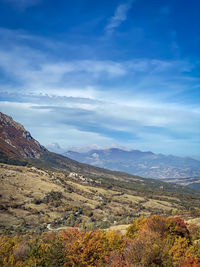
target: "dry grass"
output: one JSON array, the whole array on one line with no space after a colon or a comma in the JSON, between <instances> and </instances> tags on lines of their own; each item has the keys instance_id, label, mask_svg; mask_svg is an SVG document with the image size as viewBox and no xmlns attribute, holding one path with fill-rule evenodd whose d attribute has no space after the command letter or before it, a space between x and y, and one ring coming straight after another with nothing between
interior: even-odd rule
<instances>
[{"instance_id":1,"label":"dry grass","mask_svg":"<svg viewBox=\"0 0 200 267\"><path fill-rule=\"evenodd\" d=\"M108 231L109 230L114 231L119 231L123 234L125 234L127 229L130 225L131 224L128 224L124 225L117 225L109 227Z\"/></svg>"},{"instance_id":2,"label":"dry grass","mask_svg":"<svg viewBox=\"0 0 200 267\"><path fill-rule=\"evenodd\" d=\"M91 222L91 216L96 220L104 222L109 221L111 217L115 217L112 222L116 221L122 224L126 217L133 217L142 214L147 216L152 212L159 209L164 212L178 206L165 201L150 199L137 195L137 193L129 190L123 190L119 189L114 190L103 188L100 184L93 185L88 182L85 184L78 180L67 177L62 173L48 171L44 171L34 168L15 166L0 164L0 179L1 183L0 192L1 201L0 218L0 232L11 227L24 229L28 228L34 230L40 227L46 227L48 223L53 223L57 220L63 219L63 224L72 214L77 218ZM62 193L62 198L59 200L47 202L44 201L46 195L53 191ZM146 209L140 210L138 208L141 203ZM77 210L82 209L82 213L77 215Z\"/></svg>"},{"instance_id":3,"label":"dry grass","mask_svg":"<svg viewBox=\"0 0 200 267\"><path fill-rule=\"evenodd\" d=\"M172 205L172 204L166 201L163 201L151 199L142 205L146 208L154 208L164 210L171 210L173 206Z\"/></svg>"},{"instance_id":4,"label":"dry grass","mask_svg":"<svg viewBox=\"0 0 200 267\"><path fill-rule=\"evenodd\" d=\"M185 221L189 224L194 224L200 226L200 216L199 218L195 218L187 220Z\"/></svg>"}]
</instances>

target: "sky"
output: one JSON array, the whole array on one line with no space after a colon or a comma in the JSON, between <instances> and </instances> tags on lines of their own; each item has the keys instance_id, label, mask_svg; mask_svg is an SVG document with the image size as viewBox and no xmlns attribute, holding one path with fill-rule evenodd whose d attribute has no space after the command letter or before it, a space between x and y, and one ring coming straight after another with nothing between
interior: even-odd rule
<instances>
[{"instance_id":1,"label":"sky","mask_svg":"<svg viewBox=\"0 0 200 267\"><path fill-rule=\"evenodd\" d=\"M57 143L63 148L93 146L106 147L119 146L158 153L200 157L200 15L200 0L100 0L0 0L0 111L11 116L17 121L23 124L41 144L46 145Z\"/></svg>"}]
</instances>

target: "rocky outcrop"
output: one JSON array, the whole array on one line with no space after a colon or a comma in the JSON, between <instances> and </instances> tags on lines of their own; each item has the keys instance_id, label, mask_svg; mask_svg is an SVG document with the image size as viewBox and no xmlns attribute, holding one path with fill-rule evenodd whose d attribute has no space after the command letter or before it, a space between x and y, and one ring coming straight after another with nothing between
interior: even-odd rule
<instances>
[{"instance_id":1,"label":"rocky outcrop","mask_svg":"<svg viewBox=\"0 0 200 267\"><path fill-rule=\"evenodd\" d=\"M38 141L35 140L31 135L21 124L14 121L11 117L4 114L0 112L0 152L3 154L7 155L8 157L19 158L34 158L38 159L46 150L45 147L41 146Z\"/></svg>"}]
</instances>

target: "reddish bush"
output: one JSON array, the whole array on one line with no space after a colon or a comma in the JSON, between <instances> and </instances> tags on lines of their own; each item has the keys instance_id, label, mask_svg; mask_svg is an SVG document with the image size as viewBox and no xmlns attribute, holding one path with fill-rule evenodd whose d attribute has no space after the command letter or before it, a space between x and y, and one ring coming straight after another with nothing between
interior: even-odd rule
<instances>
[{"instance_id":1,"label":"reddish bush","mask_svg":"<svg viewBox=\"0 0 200 267\"><path fill-rule=\"evenodd\" d=\"M180 267L200 267L200 264L197 259L191 257L189 258L184 261L185 262L180 263Z\"/></svg>"}]
</instances>

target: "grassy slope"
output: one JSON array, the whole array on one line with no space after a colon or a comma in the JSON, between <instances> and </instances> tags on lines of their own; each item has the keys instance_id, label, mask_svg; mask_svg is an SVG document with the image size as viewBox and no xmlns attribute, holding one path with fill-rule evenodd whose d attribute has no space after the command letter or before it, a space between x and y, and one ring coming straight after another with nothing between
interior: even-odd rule
<instances>
[{"instance_id":1,"label":"grassy slope","mask_svg":"<svg viewBox=\"0 0 200 267\"><path fill-rule=\"evenodd\" d=\"M72 226L76 223L88 227L108 227L113 224L119 224L130 223L133 218L140 215L149 215L155 213L159 214L169 213L174 209L186 209L192 206L199 207L200 203L200 195L195 193L191 194L192 190L187 190L179 186L166 184L166 188L162 187L166 183L159 182L149 179L143 179L138 177L133 181L124 182L117 180L117 177L127 177L126 174L117 173L115 179L108 178L110 171L101 175L98 168L92 169L92 171L87 170L88 174L84 173L86 181L82 181L80 176L74 177L68 172L62 172L47 170L42 171L33 167L26 167L1 164L0 173L1 185L0 194L1 198L0 215L0 221L1 231L9 230L18 231L44 231L49 223L53 227L59 227L63 225L67 225ZM92 179L93 172L97 172ZM186 190L183 194L183 189Z\"/></svg>"}]
</instances>

